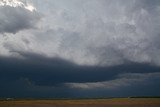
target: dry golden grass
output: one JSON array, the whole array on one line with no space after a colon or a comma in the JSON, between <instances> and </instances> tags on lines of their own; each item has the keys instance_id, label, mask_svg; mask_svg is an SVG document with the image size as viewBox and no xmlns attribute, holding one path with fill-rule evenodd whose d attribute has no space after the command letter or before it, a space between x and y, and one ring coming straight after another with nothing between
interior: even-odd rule
<instances>
[{"instance_id":1,"label":"dry golden grass","mask_svg":"<svg viewBox=\"0 0 160 107\"><path fill-rule=\"evenodd\" d=\"M124 98L115 98L113 99L97 99L75 100L27 100L11 101L0 101L0 107L160 107L160 99L156 98Z\"/></svg>"}]
</instances>

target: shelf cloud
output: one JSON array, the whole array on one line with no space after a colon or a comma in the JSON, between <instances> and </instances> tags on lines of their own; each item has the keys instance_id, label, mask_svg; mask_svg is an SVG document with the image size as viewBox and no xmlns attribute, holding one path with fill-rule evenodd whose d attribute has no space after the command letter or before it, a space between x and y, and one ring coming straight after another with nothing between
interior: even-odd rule
<instances>
[{"instance_id":1,"label":"shelf cloud","mask_svg":"<svg viewBox=\"0 0 160 107\"><path fill-rule=\"evenodd\" d=\"M0 97L10 96L25 97L54 97L88 97L112 96L145 95L160 95L159 90L160 57L160 29L160 1L158 0L107 0L71 0L69 1L63 0L0 0L0 82L0 87L4 87L0 91L4 93ZM13 84L19 88L10 89ZM22 90L20 94L17 94L18 89ZM149 88L143 92L138 90L144 89ZM29 94L23 96L24 92ZM40 93L45 93L41 95Z\"/></svg>"}]
</instances>

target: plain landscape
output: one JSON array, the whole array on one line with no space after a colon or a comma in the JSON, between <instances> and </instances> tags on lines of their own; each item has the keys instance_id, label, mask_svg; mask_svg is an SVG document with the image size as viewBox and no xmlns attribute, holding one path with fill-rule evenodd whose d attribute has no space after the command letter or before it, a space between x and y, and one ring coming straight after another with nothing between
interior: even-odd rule
<instances>
[{"instance_id":1,"label":"plain landscape","mask_svg":"<svg viewBox=\"0 0 160 107\"><path fill-rule=\"evenodd\" d=\"M160 107L160 0L0 0L0 107Z\"/></svg>"},{"instance_id":2,"label":"plain landscape","mask_svg":"<svg viewBox=\"0 0 160 107\"><path fill-rule=\"evenodd\" d=\"M109 98L107 99L45 99L27 99L7 100L1 100L0 103L0 107L160 107L160 98Z\"/></svg>"}]
</instances>

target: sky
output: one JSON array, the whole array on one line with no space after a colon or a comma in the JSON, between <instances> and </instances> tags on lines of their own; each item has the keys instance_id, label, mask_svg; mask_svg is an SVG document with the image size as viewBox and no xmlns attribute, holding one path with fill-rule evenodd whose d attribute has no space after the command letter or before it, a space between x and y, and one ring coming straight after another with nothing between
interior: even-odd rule
<instances>
[{"instance_id":1,"label":"sky","mask_svg":"<svg viewBox=\"0 0 160 107\"><path fill-rule=\"evenodd\" d=\"M143 96L160 96L160 32L160 0L68 0L0 0L0 98L80 98L91 98L114 97Z\"/></svg>"}]
</instances>

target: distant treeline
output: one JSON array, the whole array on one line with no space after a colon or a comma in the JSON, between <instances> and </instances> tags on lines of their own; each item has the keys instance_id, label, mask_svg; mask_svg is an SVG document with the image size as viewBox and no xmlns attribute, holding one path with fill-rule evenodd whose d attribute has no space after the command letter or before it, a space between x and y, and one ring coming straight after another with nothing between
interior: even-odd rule
<instances>
[{"instance_id":1,"label":"distant treeline","mask_svg":"<svg viewBox=\"0 0 160 107\"><path fill-rule=\"evenodd\" d=\"M131 97L127 97L130 98L160 98L160 96L129 96Z\"/></svg>"},{"instance_id":2,"label":"distant treeline","mask_svg":"<svg viewBox=\"0 0 160 107\"><path fill-rule=\"evenodd\" d=\"M92 99L108 99L121 98L160 98L160 96L131 96L129 97L109 97L103 98L105 97L97 98L0 98L0 101L12 101L15 100L13 101L20 100L85 100L89 99L87 100Z\"/></svg>"}]
</instances>

